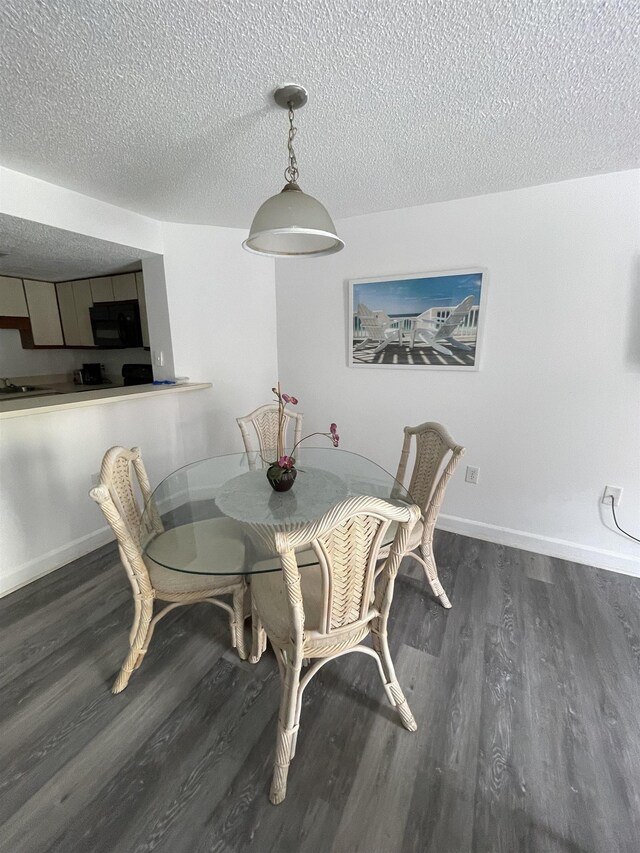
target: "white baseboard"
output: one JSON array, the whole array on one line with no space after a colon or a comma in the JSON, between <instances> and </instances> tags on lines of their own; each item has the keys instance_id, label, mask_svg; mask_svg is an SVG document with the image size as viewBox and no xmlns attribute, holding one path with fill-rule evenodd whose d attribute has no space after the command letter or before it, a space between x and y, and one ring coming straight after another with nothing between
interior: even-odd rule
<instances>
[{"instance_id":1,"label":"white baseboard","mask_svg":"<svg viewBox=\"0 0 640 853\"><path fill-rule=\"evenodd\" d=\"M38 579L78 558L87 554L114 539L113 533L110 527L106 526L98 530L86 535L23 564L15 569L11 573L0 578L0 597L7 595L33 581Z\"/></svg>"},{"instance_id":2,"label":"white baseboard","mask_svg":"<svg viewBox=\"0 0 640 853\"><path fill-rule=\"evenodd\" d=\"M585 546L570 541L543 536L449 515L441 514L436 527L443 530L471 537L574 562L640 577L640 556L627 555L603 549Z\"/></svg>"}]
</instances>

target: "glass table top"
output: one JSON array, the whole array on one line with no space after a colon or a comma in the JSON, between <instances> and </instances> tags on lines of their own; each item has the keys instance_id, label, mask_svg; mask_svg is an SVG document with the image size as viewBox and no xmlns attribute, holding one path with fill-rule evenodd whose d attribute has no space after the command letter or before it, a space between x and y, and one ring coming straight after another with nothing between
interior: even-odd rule
<instances>
[{"instance_id":1,"label":"glass table top","mask_svg":"<svg viewBox=\"0 0 640 853\"><path fill-rule=\"evenodd\" d=\"M144 554L149 558L167 569L194 574L245 574L280 570L280 562L276 557L274 533L293 529L319 518L337 503L349 497L365 495L378 497L402 504L413 503L408 492L391 474L366 457L331 447L321 448L303 447L296 454L297 479L290 491L282 493L273 491L266 477L266 470L276 453L238 453L208 458L188 465L172 473L158 485L144 511L142 521ZM314 555L308 552L297 555L300 569L314 561Z\"/></svg>"}]
</instances>

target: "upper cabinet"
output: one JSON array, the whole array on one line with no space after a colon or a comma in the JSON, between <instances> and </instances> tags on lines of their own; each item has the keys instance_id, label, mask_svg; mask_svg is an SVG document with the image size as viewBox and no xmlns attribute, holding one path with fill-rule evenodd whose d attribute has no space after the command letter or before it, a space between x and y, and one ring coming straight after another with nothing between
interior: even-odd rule
<instances>
[{"instance_id":1,"label":"upper cabinet","mask_svg":"<svg viewBox=\"0 0 640 853\"><path fill-rule=\"evenodd\" d=\"M18 278L4 276L0 276L0 316L15 317L28 317L29 313L23 285L22 279Z\"/></svg>"},{"instance_id":2,"label":"upper cabinet","mask_svg":"<svg viewBox=\"0 0 640 853\"><path fill-rule=\"evenodd\" d=\"M109 275L105 277L93 278L90 279L91 291L93 302L110 302L114 301L114 294L113 290L112 279Z\"/></svg>"},{"instance_id":3,"label":"upper cabinet","mask_svg":"<svg viewBox=\"0 0 640 853\"><path fill-rule=\"evenodd\" d=\"M108 276L90 279L91 291L93 302L107 302L133 300L138 299L136 281L136 273L126 273L113 276Z\"/></svg>"},{"instance_id":4,"label":"upper cabinet","mask_svg":"<svg viewBox=\"0 0 640 853\"><path fill-rule=\"evenodd\" d=\"M78 347L95 348L90 312L94 303L104 302L137 301L139 306L143 346L150 347L144 286L142 272L138 272L56 283L0 276L0 318L10 318L0 321L0 328L20 328L23 348L31 348L40 346L55 347Z\"/></svg>"},{"instance_id":5,"label":"upper cabinet","mask_svg":"<svg viewBox=\"0 0 640 853\"><path fill-rule=\"evenodd\" d=\"M112 277L112 284L114 301L137 300L138 298L136 284L136 273L129 273L127 274L122 274Z\"/></svg>"},{"instance_id":6,"label":"upper cabinet","mask_svg":"<svg viewBox=\"0 0 640 853\"><path fill-rule=\"evenodd\" d=\"M79 346L94 347L94 342L90 318L89 309L93 303L91 295L91 284L90 279L57 283L56 287L62 327L66 346Z\"/></svg>"},{"instance_id":7,"label":"upper cabinet","mask_svg":"<svg viewBox=\"0 0 640 853\"><path fill-rule=\"evenodd\" d=\"M24 286L34 345L39 346L64 346L64 341L57 300L55 283L24 279Z\"/></svg>"},{"instance_id":8,"label":"upper cabinet","mask_svg":"<svg viewBox=\"0 0 640 853\"><path fill-rule=\"evenodd\" d=\"M73 282L58 282L56 287L61 323L63 331L64 341L67 346L74 346L78 344L79 335L78 330L78 324L73 289Z\"/></svg>"}]
</instances>

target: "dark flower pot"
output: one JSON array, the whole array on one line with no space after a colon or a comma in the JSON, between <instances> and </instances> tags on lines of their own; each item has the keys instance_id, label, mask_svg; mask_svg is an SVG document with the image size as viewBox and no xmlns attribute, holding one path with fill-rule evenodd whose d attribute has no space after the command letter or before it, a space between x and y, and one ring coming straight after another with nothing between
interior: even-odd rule
<instances>
[{"instance_id":1,"label":"dark flower pot","mask_svg":"<svg viewBox=\"0 0 640 853\"><path fill-rule=\"evenodd\" d=\"M297 471L295 467L289 468L283 468L275 462L267 470L266 475L269 483L274 490L280 492L287 492L293 485L297 475Z\"/></svg>"}]
</instances>

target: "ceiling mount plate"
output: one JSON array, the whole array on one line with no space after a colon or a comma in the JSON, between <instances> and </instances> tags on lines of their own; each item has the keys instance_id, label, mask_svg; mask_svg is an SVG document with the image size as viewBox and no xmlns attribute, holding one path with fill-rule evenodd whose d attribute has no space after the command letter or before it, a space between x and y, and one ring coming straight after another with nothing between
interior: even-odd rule
<instances>
[{"instance_id":1,"label":"ceiling mount plate","mask_svg":"<svg viewBox=\"0 0 640 853\"><path fill-rule=\"evenodd\" d=\"M308 97L307 91L303 86L296 84L289 84L279 87L273 92L273 97L277 105L288 110L290 105L294 110L301 108L307 103Z\"/></svg>"}]
</instances>

